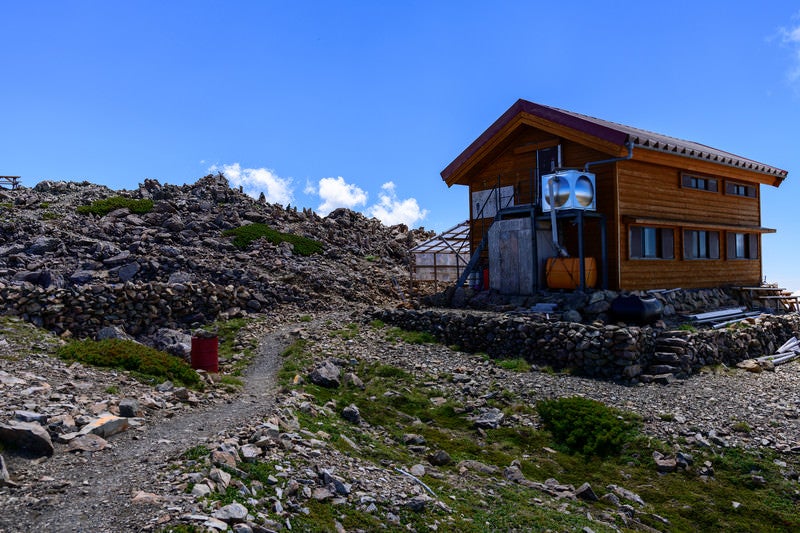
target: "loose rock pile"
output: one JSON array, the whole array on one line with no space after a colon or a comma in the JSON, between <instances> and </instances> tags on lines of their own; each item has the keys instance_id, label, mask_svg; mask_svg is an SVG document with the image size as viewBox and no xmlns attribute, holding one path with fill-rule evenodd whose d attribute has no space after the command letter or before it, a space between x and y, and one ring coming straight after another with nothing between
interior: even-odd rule
<instances>
[{"instance_id":1,"label":"loose rock pile","mask_svg":"<svg viewBox=\"0 0 800 533\"><path fill-rule=\"evenodd\" d=\"M116 326L135 336L152 335L158 327L188 329L194 324L266 310L282 304L328 308L347 302L399 302L394 280L405 280L408 247L431 235L423 230L409 231L403 224L385 228L380 222L342 208L323 218L308 210L287 209L257 201L230 187L223 175L215 175L181 187L147 180L135 191L115 191L89 183L41 182L33 188L0 192L0 297L4 313L13 314L64 335L94 336L101 327ZM266 223L279 232L304 236L322 242L324 253L305 257L294 254L290 243L272 244L263 239L240 251L222 232L252 222ZM116 195L154 201L153 211L140 215L123 208L102 216L76 214L76 207Z\"/></svg>"}]
</instances>

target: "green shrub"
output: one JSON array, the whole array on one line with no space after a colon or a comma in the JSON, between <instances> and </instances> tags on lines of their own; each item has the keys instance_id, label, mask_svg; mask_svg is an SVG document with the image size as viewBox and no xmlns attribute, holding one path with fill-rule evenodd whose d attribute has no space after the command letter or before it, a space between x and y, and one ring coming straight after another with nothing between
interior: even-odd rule
<instances>
[{"instance_id":1,"label":"green shrub","mask_svg":"<svg viewBox=\"0 0 800 533\"><path fill-rule=\"evenodd\" d=\"M77 213L85 215L92 214L103 216L117 209L124 208L128 208L132 213L139 214L146 214L153 210L153 201L149 199L142 199L138 200L119 196L93 201L90 205L80 206L76 209Z\"/></svg>"},{"instance_id":2,"label":"green shrub","mask_svg":"<svg viewBox=\"0 0 800 533\"><path fill-rule=\"evenodd\" d=\"M623 446L633 438L637 432L639 421L635 416L606 406L600 402L580 397L571 397L541 401L536 405L544 427L552 434L556 444L571 453L578 453L587 457L596 456L604 457L619 454Z\"/></svg>"},{"instance_id":3,"label":"green shrub","mask_svg":"<svg viewBox=\"0 0 800 533\"><path fill-rule=\"evenodd\" d=\"M277 245L283 242L288 242L293 245L293 253L300 255L307 256L321 252L324 249L321 243L312 239L293 234L281 233L265 224L259 223L246 224L247 225L232 229L223 232L223 236L234 236L233 244L240 249L245 249L254 241L260 238L265 238L270 242Z\"/></svg>"},{"instance_id":4,"label":"green shrub","mask_svg":"<svg viewBox=\"0 0 800 533\"><path fill-rule=\"evenodd\" d=\"M169 380L190 387L199 387L201 383L199 375L185 362L179 358L132 341L117 339L108 339L99 341L75 341L61 347L57 353L58 357L70 361L78 361L92 365L130 371L147 381L162 380Z\"/></svg>"}]
</instances>

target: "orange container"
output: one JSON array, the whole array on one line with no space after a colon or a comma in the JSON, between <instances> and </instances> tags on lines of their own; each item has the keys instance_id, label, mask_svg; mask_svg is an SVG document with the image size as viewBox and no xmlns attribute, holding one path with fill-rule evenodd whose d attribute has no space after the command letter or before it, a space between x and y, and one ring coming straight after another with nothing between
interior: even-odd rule
<instances>
[{"instance_id":1,"label":"orange container","mask_svg":"<svg viewBox=\"0 0 800 533\"><path fill-rule=\"evenodd\" d=\"M192 337L191 342L191 366L195 369L200 369L210 373L218 373L218 338L214 337L208 338Z\"/></svg>"},{"instance_id":2,"label":"orange container","mask_svg":"<svg viewBox=\"0 0 800 533\"><path fill-rule=\"evenodd\" d=\"M580 283L580 262L579 258L552 257L547 259L546 264L546 279L548 288L555 289L564 289L573 290L579 287ZM593 288L597 280L597 271L596 262L593 257L584 257L585 281L586 288Z\"/></svg>"}]
</instances>

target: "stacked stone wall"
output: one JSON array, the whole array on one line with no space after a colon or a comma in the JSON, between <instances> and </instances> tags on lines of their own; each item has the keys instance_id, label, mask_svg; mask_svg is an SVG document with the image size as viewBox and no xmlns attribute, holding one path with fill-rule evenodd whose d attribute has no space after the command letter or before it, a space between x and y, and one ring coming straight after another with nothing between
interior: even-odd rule
<instances>
[{"instance_id":1,"label":"stacked stone wall","mask_svg":"<svg viewBox=\"0 0 800 533\"><path fill-rule=\"evenodd\" d=\"M630 383L651 381L653 373L672 374L684 377L706 366L720 364L733 365L743 360L775 352L783 343L800 330L800 317L795 314L780 316L765 315L750 322L719 330L710 329L695 332L662 330L647 326L643 327L610 325L598 326L562 321L543 321L533 317L492 313L399 309L373 311L372 317L404 329L431 333L444 344L455 345L468 352L483 352L496 359L523 358L535 365L570 370L583 375ZM659 350L669 350L670 361L664 363L665 353Z\"/></svg>"},{"instance_id":2,"label":"stacked stone wall","mask_svg":"<svg viewBox=\"0 0 800 533\"><path fill-rule=\"evenodd\" d=\"M254 294L244 288L201 281L177 284L152 282L144 283L104 284L73 286L61 288L51 287L46 288L28 283L0 285L0 299L3 313L19 316L25 320L59 334L68 333L76 338L93 337L102 327L117 326L132 336L151 335L160 328L186 329L215 320L223 313L229 316L239 316L248 311L259 311L275 303L274 297L262 293Z\"/></svg>"}]
</instances>

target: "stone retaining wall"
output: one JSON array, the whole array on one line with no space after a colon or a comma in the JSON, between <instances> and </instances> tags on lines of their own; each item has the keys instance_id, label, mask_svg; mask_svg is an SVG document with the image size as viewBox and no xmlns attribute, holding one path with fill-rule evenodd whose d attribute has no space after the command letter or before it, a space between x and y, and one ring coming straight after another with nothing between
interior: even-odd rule
<instances>
[{"instance_id":1,"label":"stone retaining wall","mask_svg":"<svg viewBox=\"0 0 800 533\"><path fill-rule=\"evenodd\" d=\"M687 376L705 366L719 364L733 365L739 361L773 352L800 329L800 317L795 314L780 316L764 315L750 323L719 330L706 330L694 332L661 330L650 327L622 327L615 325L596 326L570 322L546 322L531 317L486 313L399 309L373 311L372 317L407 330L430 332L446 345L456 345L467 352L484 352L493 358L523 358L534 365L573 370L578 374L629 383L648 382L660 375Z\"/></svg>"},{"instance_id":2,"label":"stone retaining wall","mask_svg":"<svg viewBox=\"0 0 800 533\"><path fill-rule=\"evenodd\" d=\"M186 329L215 320L222 313L232 316L238 316L248 311L259 311L275 303L273 295L255 294L240 287L218 285L207 281L180 283L162 283L158 282L84 285L61 288L51 287L44 288L30 283L0 285L0 299L3 313L18 316L36 325L60 334L67 332L76 338L92 337L104 326L119 326L132 336L150 335L160 328Z\"/></svg>"}]
</instances>

